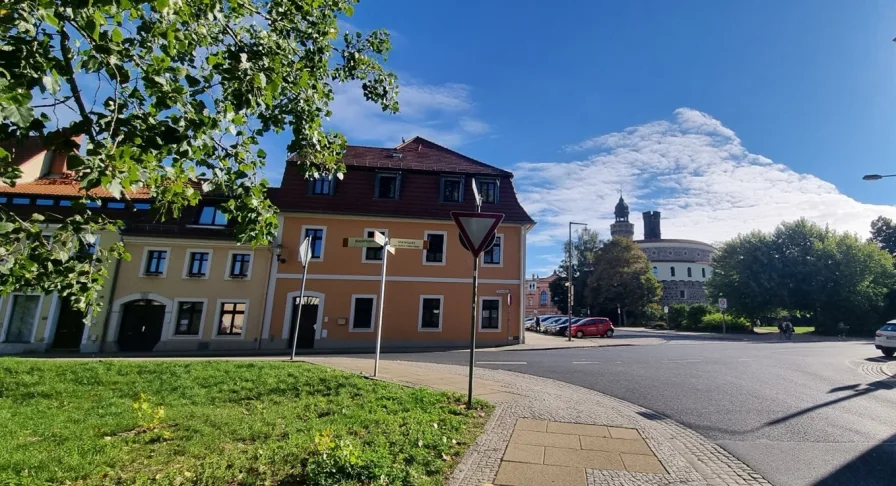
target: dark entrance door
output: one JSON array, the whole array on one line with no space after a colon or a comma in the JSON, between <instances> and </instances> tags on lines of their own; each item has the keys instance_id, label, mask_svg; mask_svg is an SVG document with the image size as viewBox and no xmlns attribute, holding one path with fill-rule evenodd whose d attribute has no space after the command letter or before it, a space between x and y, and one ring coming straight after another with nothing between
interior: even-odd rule
<instances>
[{"instance_id":1,"label":"dark entrance door","mask_svg":"<svg viewBox=\"0 0 896 486\"><path fill-rule=\"evenodd\" d=\"M121 313L121 322L118 340L119 350L124 351L151 351L160 340L165 316L165 307L162 303L151 300L137 300L125 304Z\"/></svg>"},{"instance_id":2,"label":"dark entrance door","mask_svg":"<svg viewBox=\"0 0 896 486\"><path fill-rule=\"evenodd\" d=\"M74 308L68 298L63 298L59 314L51 348L54 350L70 350L79 351L84 329L84 313Z\"/></svg>"},{"instance_id":3,"label":"dark entrance door","mask_svg":"<svg viewBox=\"0 0 896 486\"><path fill-rule=\"evenodd\" d=\"M301 322L298 323L298 329L297 348L314 348L315 330L319 309L319 297L305 297L302 309ZM294 299L292 310L290 340L289 344L291 347L293 334L296 328L296 320L298 319L299 301L298 297Z\"/></svg>"}]
</instances>

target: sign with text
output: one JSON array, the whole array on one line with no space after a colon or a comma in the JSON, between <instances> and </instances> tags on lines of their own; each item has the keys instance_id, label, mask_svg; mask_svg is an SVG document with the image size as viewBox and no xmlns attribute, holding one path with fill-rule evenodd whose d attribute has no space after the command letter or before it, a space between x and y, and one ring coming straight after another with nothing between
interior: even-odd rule
<instances>
[{"instance_id":1,"label":"sign with text","mask_svg":"<svg viewBox=\"0 0 896 486\"><path fill-rule=\"evenodd\" d=\"M352 238L343 238L343 247L379 247L384 246L373 238L359 238L356 237Z\"/></svg>"},{"instance_id":2,"label":"sign with text","mask_svg":"<svg viewBox=\"0 0 896 486\"><path fill-rule=\"evenodd\" d=\"M426 240L407 239L401 238L389 238L389 245L395 248L402 249L428 249L428 241Z\"/></svg>"}]
</instances>

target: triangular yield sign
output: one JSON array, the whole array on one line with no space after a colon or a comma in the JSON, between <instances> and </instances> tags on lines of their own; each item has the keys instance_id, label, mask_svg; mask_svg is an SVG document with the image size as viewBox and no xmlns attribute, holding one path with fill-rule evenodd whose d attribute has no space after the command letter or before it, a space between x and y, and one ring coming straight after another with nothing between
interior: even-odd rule
<instances>
[{"instance_id":1,"label":"triangular yield sign","mask_svg":"<svg viewBox=\"0 0 896 486\"><path fill-rule=\"evenodd\" d=\"M504 215L500 213L453 212L451 212L451 216L458 227L462 238L467 245L474 258L478 258L503 219Z\"/></svg>"}]
</instances>

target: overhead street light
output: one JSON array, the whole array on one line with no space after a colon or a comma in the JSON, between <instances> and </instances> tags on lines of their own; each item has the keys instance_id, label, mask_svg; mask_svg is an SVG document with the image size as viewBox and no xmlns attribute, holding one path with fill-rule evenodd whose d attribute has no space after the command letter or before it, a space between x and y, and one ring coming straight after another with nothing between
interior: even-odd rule
<instances>
[{"instance_id":1,"label":"overhead street light","mask_svg":"<svg viewBox=\"0 0 896 486\"><path fill-rule=\"evenodd\" d=\"M896 174L883 175L877 174L867 174L862 177L862 180L869 181L876 181L885 178L892 177L896 177Z\"/></svg>"}]
</instances>

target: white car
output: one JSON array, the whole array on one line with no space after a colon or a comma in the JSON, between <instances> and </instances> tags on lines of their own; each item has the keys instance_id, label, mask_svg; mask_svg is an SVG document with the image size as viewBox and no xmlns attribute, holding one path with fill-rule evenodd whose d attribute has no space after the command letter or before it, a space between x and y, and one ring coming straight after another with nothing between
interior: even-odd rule
<instances>
[{"instance_id":1,"label":"white car","mask_svg":"<svg viewBox=\"0 0 896 486\"><path fill-rule=\"evenodd\" d=\"M893 320L884 325L875 335L875 347L881 351L886 357L893 357L896 352L896 320Z\"/></svg>"}]
</instances>

